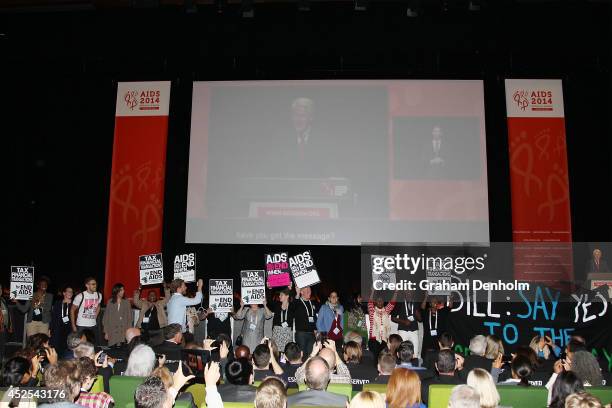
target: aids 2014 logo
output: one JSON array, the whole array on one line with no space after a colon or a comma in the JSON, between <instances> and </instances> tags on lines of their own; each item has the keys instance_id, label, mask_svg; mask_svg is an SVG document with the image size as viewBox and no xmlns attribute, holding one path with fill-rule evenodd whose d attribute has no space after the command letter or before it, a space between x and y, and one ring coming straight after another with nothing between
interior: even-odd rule
<instances>
[{"instance_id":1,"label":"aids 2014 logo","mask_svg":"<svg viewBox=\"0 0 612 408\"><path fill-rule=\"evenodd\" d=\"M160 97L161 93L159 89L151 89L149 90L130 90L125 93L124 98L127 107L132 111L136 108L141 111L152 110L160 110Z\"/></svg>"},{"instance_id":2,"label":"aids 2014 logo","mask_svg":"<svg viewBox=\"0 0 612 408\"><path fill-rule=\"evenodd\" d=\"M541 89L539 90L534 90L518 89L513 94L513 100L522 111L530 110L531 111L553 111L553 94L552 90Z\"/></svg>"}]
</instances>

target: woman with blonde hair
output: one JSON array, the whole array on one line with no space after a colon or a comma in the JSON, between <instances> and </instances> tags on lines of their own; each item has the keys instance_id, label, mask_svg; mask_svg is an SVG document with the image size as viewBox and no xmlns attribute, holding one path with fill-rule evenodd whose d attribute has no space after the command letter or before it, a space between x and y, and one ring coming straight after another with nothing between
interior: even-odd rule
<instances>
[{"instance_id":1,"label":"woman with blonde hair","mask_svg":"<svg viewBox=\"0 0 612 408\"><path fill-rule=\"evenodd\" d=\"M496 388L496 386L490 373L482 368L475 368L467 375L467 384L476 390L480 397L480 408L496 408L500 401L500 396Z\"/></svg>"},{"instance_id":2,"label":"woman with blonde hair","mask_svg":"<svg viewBox=\"0 0 612 408\"><path fill-rule=\"evenodd\" d=\"M373 391L361 391L352 398L348 407L351 408L385 408L385 401L384 397L380 393Z\"/></svg>"},{"instance_id":3,"label":"woman with blonde hair","mask_svg":"<svg viewBox=\"0 0 612 408\"><path fill-rule=\"evenodd\" d=\"M418 375L415 371L404 368L395 368L392 373L389 379L386 396L386 400L387 408L427 408L421 401L421 382Z\"/></svg>"},{"instance_id":4,"label":"woman with blonde hair","mask_svg":"<svg viewBox=\"0 0 612 408\"><path fill-rule=\"evenodd\" d=\"M503 343L499 337L495 335L488 335L486 338L486 344L485 357L492 360L496 360L500 354L503 356L505 351L504 348Z\"/></svg>"}]
</instances>

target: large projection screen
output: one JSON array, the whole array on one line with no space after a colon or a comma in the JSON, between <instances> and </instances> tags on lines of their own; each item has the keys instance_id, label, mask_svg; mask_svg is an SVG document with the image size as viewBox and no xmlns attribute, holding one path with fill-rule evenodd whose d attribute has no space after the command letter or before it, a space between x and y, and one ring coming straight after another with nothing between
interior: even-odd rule
<instances>
[{"instance_id":1,"label":"large projection screen","mask_svg":"<svg viewBox=\"0 0 612 408\"><path fill-rule=\"evenodd\" d=\"M432 243L489 242L485 122L483 84L480 80L354 80L305 81L195 82L193 86L186 227L186 243L227 243L359 245L365 242L425 242Z\"/></svg>"}]
</instances>

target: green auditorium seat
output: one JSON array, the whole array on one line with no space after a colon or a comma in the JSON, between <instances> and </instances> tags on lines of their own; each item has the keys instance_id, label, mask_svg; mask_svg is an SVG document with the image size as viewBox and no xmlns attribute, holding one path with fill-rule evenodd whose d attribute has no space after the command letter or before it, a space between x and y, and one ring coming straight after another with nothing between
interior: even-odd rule
<instances>
[{"instance_id":1,"label":"green auditorium seat","mask_svg":"<svg viewBox=\"0 0 612 408\"><path fill-rule=\"evenodd\" d=\"M368 384L364 384L363 386L363 390L366 391L374 391L383 394L385 394L387 390L387 384L374 384L370 383Z\"/></svg>"},{"instance_id":2,"label":"green auditorium seat","mask_svg":"<svg viewBox=\"0 0 612 408\"><path fill-rule=\"evenodd\" d=\"M352 384L340 384L330 383L327 388L327 391L333 393L348 397L349 402L352 397ZM303 391L307 390L307 385L303 384L298 384L299 391Z\"/></svg>"},{"instance_id":3,"label":"green auditorium seat","mask_svg":"<svg viewBox=\"0 0 612 408\"><path fill-rule=\"evenodd\" d=\"M137 387L144 382L144 377L118 376L112 376L109 381L110 394L112 395L115 402L115 408L121 408L126 407L129 403L133 404L134 398L134 393Z\"/></svg>"},{"instance_id":4,"label":"green auditorium seat","mask_svg":"<svg viewBox=\"0 0 612 408\"><path fill-rule=\"evenodd\" d=\"M612 402L612 386L603 386L601 387L585 387L585 391L596 397L605 405Z\"/></svg>"},{"instance_id":5,"label":"green auditorium seat","mask_svg":"<svg viewBox=\"0 0 612 408\"><path fill-rule=\"evenodd\" d=\"M453 385L429 385L428 402L428 408L448 408L448 402L450 397L451 391L454 387Z\"/></svg>"},{"instance_id":6,"label":"green auditorium seat","mask_svg":"<svg viewBox=\"0 0 612 408\"><path fill-rule=\"evenodd\" d=\"M252 408L254 407L254 403L252 402L223 402L224 408ZM206 406L205 405L200 408L206 408Z\"/></svg>"},{"instance_id":7,"label":"green auditorium seat","mask_svg":"<svg viewBox=\"0 0 612 408\"><path fill-rule=\"evenodd\" d=\"M546 408L548 392L545 387L525 387L513 385L501 385L497 387L501 399L499 405L504 406L518 408Z\"/></svg>"},{"instance_id":8,"label":"green auditorium seat","mask_svg":"<svg viewBox=\"0 0 612 408\"><path fill-rule=\"evenodd\" d=\"M185 392L189 392L193 395L195 405L198 407L205 403L205 399L206 395L205 386L204 384L195 383L190 385L185 389Z\"/></svg>"},{"instance_id":9,"label":"green auditorium seat","mask_svg":"<svg viewBox=\"0 0 612 408\"><path fill-rule=\"evenodd\" d=\"M103 392L104 390L104 383L103 376L99 375L97 375L96 380L93 385L90 391L92 393L96 393Z\"/></svg>"}]
</instances>

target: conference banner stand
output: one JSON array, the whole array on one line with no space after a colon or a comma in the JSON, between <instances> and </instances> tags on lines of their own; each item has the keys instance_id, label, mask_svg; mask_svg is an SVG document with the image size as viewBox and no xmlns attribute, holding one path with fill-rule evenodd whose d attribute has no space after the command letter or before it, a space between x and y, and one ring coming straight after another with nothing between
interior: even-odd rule
<instances>
[{"instance_id":1,"label":"conference banner stand","mask_svg":"<svg viewBox=\"0 0 612 408\"><path fill-rule=\"evenodd\" d=\"M506 79L505 84L510 164L512 223L514 250L515 279L527 281L537 281L559 289L572 290L574 276L573 272L571 222L563 95L561 80L530 79Z\"/></svg>"},{"instance_id":2,"label":"conference banner stand","mask_svg":"<svg viewBox=\"0 0 612 408\"><path fill-rule=\"evenodd\" d=\"M132 293L139 285L139 255L161 252L165 168L170 92L171 82L122 82L118 84L117 94L108 225L107 248L104 293L108 300L113 284L120 281L125 285L126 293Z\"/></svg>"}]
</instances>

